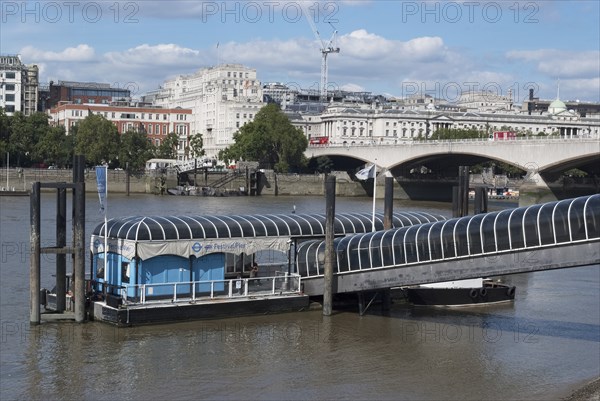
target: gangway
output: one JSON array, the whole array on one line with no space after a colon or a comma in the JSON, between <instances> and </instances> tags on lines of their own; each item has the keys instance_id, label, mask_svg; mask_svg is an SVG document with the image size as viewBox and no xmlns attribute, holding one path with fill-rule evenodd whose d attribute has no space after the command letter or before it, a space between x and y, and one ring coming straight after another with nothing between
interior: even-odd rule
<instances>
[{"instance_id":1,"label":"gangway","mask_svg":"<svg viewBox=\"0 0 600 401\"><path fill-rule=\"evenodd\" d=\"M600 264L600 194L476 215L388 230L351 235L335 239L334 244L335 259L333 287L337 293L370 291L396 287L529 272ZM323 295L325 240L314 240L300 243L296 256L296 266L304 284L304 293L311 295Z\"/></svg>"}]
</instances>

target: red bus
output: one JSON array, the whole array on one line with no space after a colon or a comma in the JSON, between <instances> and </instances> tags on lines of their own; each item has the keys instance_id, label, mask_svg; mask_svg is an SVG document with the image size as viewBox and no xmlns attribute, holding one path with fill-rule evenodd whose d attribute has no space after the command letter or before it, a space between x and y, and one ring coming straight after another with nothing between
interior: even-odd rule
<instances>
[{"instance_id":1,"label":"red bus","mask_svg":"<svg viewBox=\"0 0 600 401\"><path fill-rule=\"evenodd\" d=\"M325 136L321 136L323 137L311 137L309 140L309 144L312 145L325 145L329 143L329 137Z\"/></svg>"},{"instance_id":2,"label":"red bus","mask_svg":"<svg viewBox=\"0 0 600 401\"><path fill-rule=\"evenodd\" d=\"M516 139L516 133L512 131L495 131L497 132L493 132L493 140L512 140Z\"/></svg>"}]
</instances>

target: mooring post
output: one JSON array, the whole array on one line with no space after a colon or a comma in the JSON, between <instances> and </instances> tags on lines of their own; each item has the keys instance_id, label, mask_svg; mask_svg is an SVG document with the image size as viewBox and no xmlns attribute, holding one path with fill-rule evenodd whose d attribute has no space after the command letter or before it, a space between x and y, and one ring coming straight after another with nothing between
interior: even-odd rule
<instances>
[{"instance_id":1,"label":"mooring post","mask_svg":"<svg viewBox=\"0 0 600 401\"><path fill-rule=\"evenodd\" d=\"M335 261L334 242L334 229L335 207L335 199L336 177L333 175L327 175L325 184L326 200L326 216L325 239L324 283L323 296L323 308L322 312L324 316L330 316L332 312L332 297L333 293L332 289L333 279L333 266Z\"/></svg>"},{"instance_id":2,"label":"mooring post","mask_svg":"<svg viewBox=\"0 0 600 401\"><path fill-rule=\"evenodd\" d=\"M393 182L394 178L385 176L385 184L384 207L384 229L389 229L393 228L393 218L392 220L393 212Z\"/></svg>"},{"instance_id":3,"label":"mooring post","mask_svg":"<svg viewBox=\"0 0 600 401\"><path fill-rule=\"evenodd\" d=\"M459 194L459 187L457 186L453 186L452 189L452 216L453 218L460 217Z\"/></svg>"},{"instance_id":4,"label":"mooring post","mask_svg":"<svg viewBox=\"0 0 600 401\"><path fill-rule=\"evenodd\" d=\"M485 187L475 187L474 206L474 214L487 213L488 209L487 195L487 191Z\"/></svg>"},{"instance_id":5,"label":"mooring post","mask_svg":"<svg viewBox=\"0 0 600 401\"><path fill-rule=\"evenodd\" d=\"M73 222L74 262L73 268L74 276L74 289L73 293L75 298L75 321L80 323L85 321L85 183L83 174L83 170L85 161L83 155L76 155L74 159L74 201L73 205L74 215Z\"/></svg>"},{"instance_id":6,"label":"mooring post","mask_svg":"<svg viewBox=\"0 0 600 401\"><path fill-rule=\"evenodd\" d=\"M66 214L67 204L66 199L66 187L57 188L57 203L56 226L56 248L63 248L67 245L66 226L67 217ZM62 253L58 253L56 256L56 312L64 312L66 308L66 254Z\"/></svg>"},{"instance_id":7,"label":"mooring post","mask_svg":"<svg viewBox=\"0 0 600 401\"><path fill-rule=\"evenodd\" d=\"M130 171L129 162L126 162L126 167L125 171L126 175L126 196L130 196Z\"/></svg>"},{"instance_id":8,"label":"mooring post","mask_svg":"<svg viewBox=\"0 0 600 401\"><path fill-rule=\"evenodd\" d=\"M38 324L41 322L40 307L40 274L41 249L40 230L40 182L33 182L30 203L30 214L31 230L30 241L31 245L30 266L30 324Z\"/></svg>"},{"instance_id":9,"label":"mooring post","mask_svg":"<svg viewBox=\"0 0 600 401\"><path fill-rule=\"evenodd\" d=\"M458 207L459 217L467 216L469 214L468 210L469 198L468 200L469 186L469 166L459 166L459 175L458 179L459 183L458 194Z\"/></svg>"}]
</instances>

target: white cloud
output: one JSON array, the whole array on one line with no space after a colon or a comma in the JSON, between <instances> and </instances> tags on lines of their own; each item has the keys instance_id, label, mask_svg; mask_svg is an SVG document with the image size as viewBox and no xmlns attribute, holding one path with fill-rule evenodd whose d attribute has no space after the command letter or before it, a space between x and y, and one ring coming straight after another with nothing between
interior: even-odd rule
<instances>
[{"instance_id":1,"label":"white cloud","mask_svg":"<svg viewBox=\"0 0 600 401\"><path fill-rule=\"evenodd\" d=\"M522 60L528 63L534 64L538 71L552 78L584 78L597 75L600 70L600 51L579 51L581 52L550 49L539 49L541 50L519 51L512 51L507 53L506 57L511 60Z\"/></svg>"},{"instance_id":2,"label":"white cloud","mask_svg":"<svg viewBox=\"0 0 600 401\"><path fill-rule=\"evenodd\" d=\"M528 80L538 78L539 97L554 97L556 78L561 78L561 92L565 97L578 97L584 100L598 100L599 84L599 53L595 51L581 52L570 52L554 50L513 51L492 62L470 55L467 50L448 47L441 37L419 37L404 41L390 39L364 29L360 29L341 36L339 40L340 54L329 54L329 87L378 93L387 92L400 96L413 94L417 90L440 98L452 99L458 90L487 89L506 95L511 88L517 103L526 97L526 89L520 87ZM260 80L264 82L276 81L298 87L319 89L321 66L320 44L315 39L295 38L284 40L259 40L221 42L218 49L213 45L207 48L189 48L176 43L140 44L123 50L97 54L93 48L84 44L58 51L49 51L27 46L21 50L24 62L39 64L41 71L41 81L58 80L73 80L115 83L120 87L132 86L136 95L155 89L166 79L179 74L190 74L202 68L222 63L239 63L256 69ZM529 65L549 78L539 80L539 74L528 76ZM495 67L499 63L509 64L519 74Z\"/></svg>"},{"instance_id":3,"label":"white cloud","mask_svg":"<svg viewBox=\"0 0 600 401\"><path fill-rule=\"evenodd\" d=\"M125 66L132 67L146 66L150 65L154 67L161 66L170 66L174 67L178 65L182 67L197 64L202 58L201 52L197 50L181 47L175 44L159 44L155 45L143 44L122 52L112 52L106 53L103 57L109 62L116 65L121 64Z\"/></svg>"},{"instance_id":4,"label":"white cloud","mask_svg":"<svg viewBox=\"0 0 600 401\"><path fill-rule=\"evenodd\" d=\"M20 55L24 58L37 61L38 62L51 61L70 62L79 62L92 61L95 56L95 52L93 48L86 44L81 44L75 47L69 47L59 52L50 51L46 51L34 48L33 46L27 46L21 49Z\"/></svg>"},{"instance_id":5,"label":"white cloud","mask_svg":"<svg viewBox=\"0 0 600 401\"><path fill-rule=\"evenodd\" d=\"M357 84L351 83L346 83L348 84L341 85L340 89L347 91L357 92L361 92L368 91L362 86Z\"/></svg>"}]
</instances>

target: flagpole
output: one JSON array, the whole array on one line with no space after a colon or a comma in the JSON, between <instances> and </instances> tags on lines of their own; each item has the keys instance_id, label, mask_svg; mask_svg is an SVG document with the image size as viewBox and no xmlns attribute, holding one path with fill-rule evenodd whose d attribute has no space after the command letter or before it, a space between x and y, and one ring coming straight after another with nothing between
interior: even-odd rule
<instances>
[{"instance_id":1,"label":"flagpole","mask_svg":"<svg viewBox=\"0 0 600 401\"><path fill-rule=\"evenodd\" d=\"M373 166L373 197L372 218L372 232L375 232L375 218L376 198L376 185L377 171L377 167L375 163Z\"/></svg>"},{"instance_id":2,"label":"flagpole","mask_svg":"<svg viewBox=\"0 0 600 401\"><path fill-rule=\"evenodd\" d=\"M107 228L108 230L107 221L107 210L108 202L107 204L108 187L107 166L104 166L105 170L105 190L104 213L104 222L105 230L104 228L105 233L104 246L104 267L105 277L108 277L108 265L107 261L108 249L108 237Z\"/></svg>"}]
</instances>

